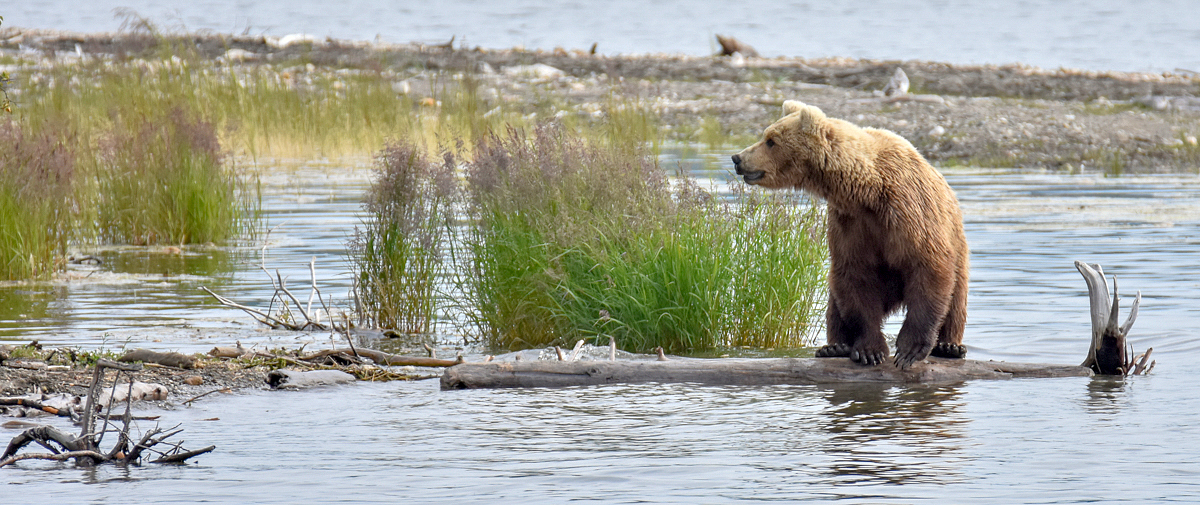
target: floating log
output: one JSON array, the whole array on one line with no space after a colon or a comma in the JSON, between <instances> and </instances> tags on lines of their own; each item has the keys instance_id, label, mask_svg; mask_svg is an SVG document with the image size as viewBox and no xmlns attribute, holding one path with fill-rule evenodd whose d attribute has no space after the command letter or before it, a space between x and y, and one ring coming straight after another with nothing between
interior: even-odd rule
<instances>
[{"instance_id":1,"label":"floating log","mask_svg":"<svg viewBox=\"0 0 1200 505\"><path fill-rule=\"evenodd\" d=\"M1100 266L1076 261L1076 266L1086 280L1091 303L1093 331L1087 358L1082 365L1029 364L930 357L904 371L889 362L875 366L862 366L846 358L704 359L675 359L662 361L639 360L631 361L569 361L559 349L559 360L468 363L458 364L447 369L440 380L442 389L561 387L629 383L695 383L713 385L836 384L841 383L954 383L972 380L989 380L1019 378L1084 377L1097 374L1122 375L1147 371L1146 363L1150 351L1131 359L1126 358L1126 337L1135 318L1140 300L1140 292L1134 303L1128 321L1117 326L1118 303L1115 278L1111 298Z\"/></svg>"},{"instance_id":2,"label":"floating log","mask_svg":"<svg viewBox=\"0 0 1200 505\"><path fill-rule=\"evenodd\" d=\"M464 363L448 368L441 378L441 389L559 387L648 382L677 383L683 382L713 385L756 385L862 383L949 383L981 379L1036 378L1055 377L1084 377L1094 375L1090 368L1080 366L1012 363L988 361L930 358L903 371L889 363L867 368L846 358L795 358L725 359L675 359L667 361L531 361Z\"/></svg>"}]
</instances>

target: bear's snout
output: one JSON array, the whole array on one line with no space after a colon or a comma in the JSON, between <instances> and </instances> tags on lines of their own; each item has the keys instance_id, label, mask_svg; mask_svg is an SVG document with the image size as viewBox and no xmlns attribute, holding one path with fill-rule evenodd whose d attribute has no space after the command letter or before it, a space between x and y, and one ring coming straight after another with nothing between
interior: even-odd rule
<instances>
[{"instance_id":1,"label":"bear's snout","mask_svg":"<svg viewBox=\"0 0 1200 505\"><path fill-rule=\"evenodd\" d=\"M743 158L738 154L736 154L731 157L735 167L735 173L743 177L745 183L752 184L762 179L765 175L765 171L757 171L746 168L743 162Z\"/></svg>"}]
</instances>

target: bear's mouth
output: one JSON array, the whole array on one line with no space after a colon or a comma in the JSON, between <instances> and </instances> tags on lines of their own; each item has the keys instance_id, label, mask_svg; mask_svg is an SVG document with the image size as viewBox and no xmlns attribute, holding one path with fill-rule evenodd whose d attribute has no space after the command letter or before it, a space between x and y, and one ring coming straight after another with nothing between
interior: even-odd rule
<instances>
[{"instance_id":1,"label":"bear's mouth","mask_svg":"<svg viewBox=\"0 0 1200 505\"><path fill-rule=\"evenodd\" d=\"M765 176L765 171L745 171L743 177L744 181L749 184L752 184L764 178Z\"/></svg>"}]
</instances>

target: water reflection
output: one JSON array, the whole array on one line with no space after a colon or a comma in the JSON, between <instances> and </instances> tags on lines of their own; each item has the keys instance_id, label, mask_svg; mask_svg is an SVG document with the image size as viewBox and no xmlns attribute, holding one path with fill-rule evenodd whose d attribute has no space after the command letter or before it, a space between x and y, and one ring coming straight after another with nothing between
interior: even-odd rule
<instances>
[{"instance_id":1,"label":"water reflection","mask_svg":"<svg viewBox=\"0 0 1200 505\"><path fill-rule=\"evenodd\" d=\"M69 306L61 302L68 296L68 290L63 286L41 285L0 285L0 339L17 335L22 332L13 330L26 329L32 325L49 327L67 321L70 316Z\"/></svg>"},{"instance_id":2,"label":"water reflection","mask_svg":"<svg viewBox=\"0 0 1200 505\"><path fill-rule=\"evenodd\" d=\"M1087 411L1096 414L1114 414L1124 406L1127 400L1127 381L1126 377L1106 376L1098 376L1092 378L1087 384L1087 395L1084 401Z\"/></svg>"},{"instance_id":3,"label":"water reflection","mask_svg":"<svg viewBox=\"0 0 1200 505\"><path fill-rule=\"evenodd\" d=\"M960 449L965 438L967 418L958 410L963 404L958 386L901 388L878 385L853 385L826 389L822 396L831 406L823 412L819 422L828 439L821 444L821 449L828 458L826 477L831 484L850 485L927 483L944 484L962 480Z\"/></svg>"}]
</instances>

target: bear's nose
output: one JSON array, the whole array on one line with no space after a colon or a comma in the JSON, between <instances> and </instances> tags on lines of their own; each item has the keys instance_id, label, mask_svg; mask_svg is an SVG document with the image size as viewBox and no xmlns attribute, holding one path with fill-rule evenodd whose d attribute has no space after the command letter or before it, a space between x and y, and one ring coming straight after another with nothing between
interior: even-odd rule
<instances>
[{"instance_id":1,"label":"bear's nose","mask_svg":"<svg viewBox=\"0 0 1200 505\"><path fill-rule=\"evenodd\" d=\"M740 155L736 154L732 156L732 160L735 166L735 170L737 174L742 175L741 163L742 159L741 159Z\"/></svg>"}]
</instances>

